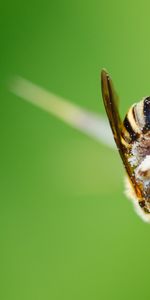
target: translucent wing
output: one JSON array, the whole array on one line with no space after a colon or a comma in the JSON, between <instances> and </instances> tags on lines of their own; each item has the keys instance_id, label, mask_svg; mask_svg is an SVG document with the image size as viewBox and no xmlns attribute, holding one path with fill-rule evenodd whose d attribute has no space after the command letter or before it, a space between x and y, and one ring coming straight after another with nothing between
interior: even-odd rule
<instances>
[{"instance_id":1,"label":"translucent wing","mask_svg":"<svg viewBox=\"0 0 150 300\"><path fill-rule=\"evenodd\" d=\"M105 107L109 121L111 128L113 132L114 138L118 148L118 150L122 147L121 140L121 130L122 124L118 110L118 97L113 87L112 81L110 77L106 71L104 70L102 70L101 74L102 92L103 99Z\"/></svg>"},{"instance_id":2,"label":"translucent wing","mask_svg":"<svg viewBox=\"0 0 150 300\"><path fill-rule=\"evenodd\" d=\"M142 198L142 194L140 186L137 183L135 179L134 173L132 168L128 161L129 156L129 152L127 147L123 142L123 138L121 134L123 128L123 124L120 117L118 109L118 97L114 89L112 81L110 77L106 71L102 70L101 74L101 78L102 94L105 107L109 121L114 137L115 141L121 157L126 170L131 183L135 191L138 198Z\"/></svg>"}]
</instances>

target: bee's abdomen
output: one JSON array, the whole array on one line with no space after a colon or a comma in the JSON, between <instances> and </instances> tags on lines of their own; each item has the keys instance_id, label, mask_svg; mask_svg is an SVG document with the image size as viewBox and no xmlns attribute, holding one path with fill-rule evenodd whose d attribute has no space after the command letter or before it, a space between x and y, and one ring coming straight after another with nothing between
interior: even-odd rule
<instances>
[{"instance_id":1,"label":"bee's abdomen","mask_svg":"<svg viewBox=\"0 0 150 300\"><path fill-rule=\"evenodd\" d=\"M135 116L135 112L134 111L135 105L133 105L129 110L125 117L125 118L123 122L122 135L123 137L129 144L135 141L139 138L141 132Z\"/></svg>"},{"instance_id":2,"label":"bee's abdomen","mask_svg":"<svg viewBox=\"0 0 150 300\"><path fill-rule=\"evenodd\" d=\"M127 131L128 135L128 138L130 138L131 142L135 141L138 137L139 136L138 132L136 132L132 125L133 125L130 121L128 117L128 115L126 115L126 116L123 123L124 126L126 131Z\"/></svg>"},{"instance_id":3,"label":"bee's abdomen","mask_svg":"<svg viewBox=\"0 0 150 300\"><path fill-rule=\"evenodd\" d=\"M150 97L146 97L143 102L143 109L144 121L145 123L143 127L143 133L145 133L150 130Z\"/></svg>"},{"instance_id":4,"label":"bee's abdomen","mask_svg":"<svg viewBox=\"0 0 150 300\"><path fill-rule=\"evenodd\" d=\"M135 116L135 119L140 129L142 134L143 134L147 133L150 129L150 96L146 97L141 101L139 103L135 104L133 108Z\"/></svg>"},{"instance_id":5,"label":"bee's abdomen","mask_svg":"<svg viewBox=\"0 0 150 300\"><path fill-rule=\"evenodd\" d=\"M136 104L132 105L125 117L123 124L122 132L122 136L125 141L130 144L135 141L139 138L141 134L148 134L150 131L150 96L149 96L147 97L146 97L141 101Z\"/></svg>"}]
</instances>

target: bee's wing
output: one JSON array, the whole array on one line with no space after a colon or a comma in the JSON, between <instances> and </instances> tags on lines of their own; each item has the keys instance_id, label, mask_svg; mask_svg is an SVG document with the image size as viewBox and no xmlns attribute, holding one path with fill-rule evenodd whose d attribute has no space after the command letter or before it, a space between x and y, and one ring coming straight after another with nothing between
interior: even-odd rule
<instances>
[{"instance_id":1,"label":"bee's wing","mask_svg":"<svg viewBox=\"0 0 150 300\"><path fill-rule=\"evenodd\" d=\"M121 157L126 170L131 182L134 189L135 190L138 197L141 198L141 190L139 186L137 185L132 168L128 161L129 156L127 147L122 143L123 139L121 133L123 126L123 124L120 117L118 109L118 97L114 89L112 81L110 77L106 71L102 69L101 76L102 94L105 107L109 121L114 137L115 141Z\"/></svg>"},{"instance_id":2,"label":"bee's wing","mask_svg":"<svg viewBox=\"0 0 150 300\"><path fill-rule=\"evenodd\" d=\"M121 130L122 124L118 110L118 97L113 87L113 84L111 79L107 72L104 70L102 70L101 75L102 93L104 103L107 114L109 121L114 137L116 143L119 151L121 145Z\"/></svg>"}]
</instances>

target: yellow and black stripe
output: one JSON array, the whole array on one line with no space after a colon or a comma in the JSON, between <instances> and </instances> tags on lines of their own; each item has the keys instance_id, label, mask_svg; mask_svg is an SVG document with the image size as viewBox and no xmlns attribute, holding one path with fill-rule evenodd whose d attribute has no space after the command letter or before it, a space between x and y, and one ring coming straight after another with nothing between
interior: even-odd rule
<instances>
[{"instance_id":1,"label":"yellow and black stripe","mask_svg":"<svg viewBox=\"0 0 150 300\"><path fill-rule=\"evenodd\" d=\"M144 99L136 104L132 105L125 117L124 121L123 122L122 132L122 136L125 141L130 144L138 139L141 134L144 134L150 131L150 96L145 98Z\"/></svg>"},{"instance_id":2,"label":"yellow and black stripe","mask_svg":"<svg viewBox=\"0 0 150 300\"><path fill-rule=\"evenodd\" d=\"M135 110L136 104L132 105L125 117L125 118L123 122L122 135L126 142L128 142L130 144L138 139L141 133L141 131L137 122L135 114Z\"/></svg>"}]
</instances>

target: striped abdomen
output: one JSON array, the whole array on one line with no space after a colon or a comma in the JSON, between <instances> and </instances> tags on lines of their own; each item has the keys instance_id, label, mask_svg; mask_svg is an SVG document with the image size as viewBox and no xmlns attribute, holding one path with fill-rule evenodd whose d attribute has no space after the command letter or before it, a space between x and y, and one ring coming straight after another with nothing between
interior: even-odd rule
<instances>
[{"instance_id":1,"label":"striped abdomen","mask_svg":"<svg viewBox=\"0 0 150 300\"><path fill-rule=\"evenodd\" d=\"M123 124L122 132L122 136L126 143L130 144L129 145L138 139L141 135L142 134L147 134L150 130L150 97L147 97L143 99L143 100L136 104L132 105L125 117Z\"/></svg>"}]
</instances>

